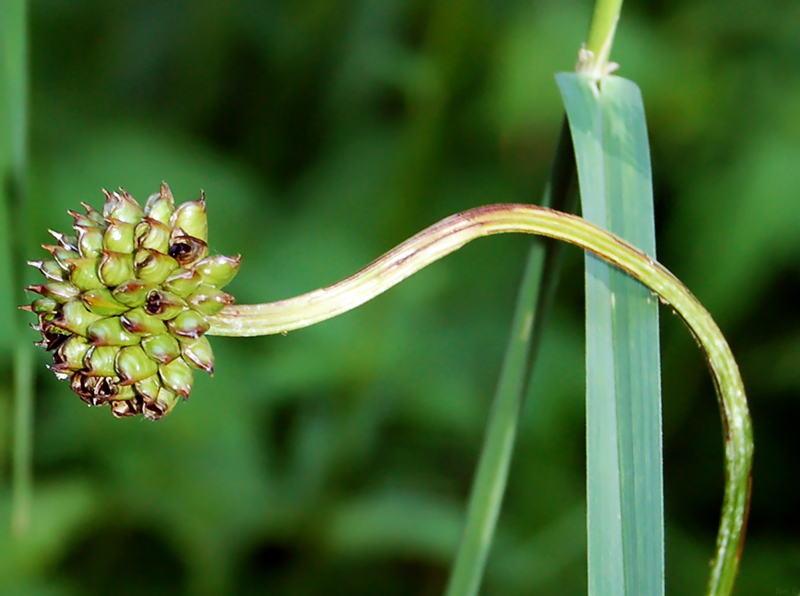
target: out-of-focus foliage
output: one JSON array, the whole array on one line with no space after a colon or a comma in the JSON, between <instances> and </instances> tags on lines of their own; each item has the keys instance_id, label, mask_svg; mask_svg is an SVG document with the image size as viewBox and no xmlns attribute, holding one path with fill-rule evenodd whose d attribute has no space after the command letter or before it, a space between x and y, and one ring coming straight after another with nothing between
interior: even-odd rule
<instances>
[{"instance_id":1,"label":"out-of-focus foliage","mask_svg":"<svg viewBox=\"0 0 800 596\"><path fill-rule=\"evenodd\" d=\"M121 186L142 200L167 179L179 202L207 192L213 252L245 257L230 290L241 303L283 298L336 281L443 215L490 202L534 202L542 188L562 116L553 73L572 68L592 10L587 1L455 0L156 2L34 0L31 4L31 87L30 258L41 258L47 228L65 230L71 222L64 209L102 202L100 188ZM454 550L529 239L501 236L471 245L354 313L284 337L215 340L216 375L198 379L190 401L161 423L113 419L103 410L89 410L40 366L37 384L34 524L25 541L11 541L7 521L0 522L0 594L441 594ZM800 406L800 120L799 7L782 1L632 1L626 4L614 53L622 74L642 87L653 146L660 259L690 286L728 333L750 391L756 438L753 508L738 593L760 595L796 587L800 578L796 421ZM487 572L486 594L571 594L585 591L581 258L575 250L568 260L525 417L500 528ZM705 582L722 496L721 426L702 358L676 317L663 317L668 590L673 594L699 593ZM3 352L0 388L0 519L9 520L10 363Z\"/></svg>"}]
</instances>

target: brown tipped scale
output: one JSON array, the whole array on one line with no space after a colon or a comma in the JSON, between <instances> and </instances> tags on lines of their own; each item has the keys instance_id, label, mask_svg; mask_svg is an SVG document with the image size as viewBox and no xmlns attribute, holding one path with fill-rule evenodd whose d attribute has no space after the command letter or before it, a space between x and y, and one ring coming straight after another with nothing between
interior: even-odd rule
<instances>
[{"instance_id":1,"label":"brown tipped scale","mask_svg":"<svg viewBox=\"0 0 800 596\"><path fill-rule=\"evenodd\" d=\"M179 342L170 334L166 332L158 335L151 335L142 340L142 347L147 355L152 359L161 364L167 364L181 356L181 347Z\"/></svg>"},{"instance_id":2,"label":"brown tipped scale","mask_svg":"<svg viewBox=\"0 0 800 596\"><path fill-rule=\"evenodd\" d=\"M208 373L213 376L214 366L214 361L210 343L205 335L195 340L184 341L181 345L184 359L191 365Z\"/></svg>"},{"instance_id":3,"label":"brown tipped scale","mask_svg":"<svg viewBox=\"0 0 800 596\"><path fill-rule=\"evenodd\" d=\"M210 325L203 314L197 311L190 309L186 309L180 313L177 317L168 321L167 326L172 334L178 337L196 339L202 336L209 329Z\"/></svg>"},{"instance_id":4,"label":"brown tipped scale","mask_svg":"<svg viewBox=\"0 0 800 596\"><path fill-rule=\"evenodd\" d=\"M176 358L169 363L158 367L159 376L166 387L186 400L190 394L193 381L193 371L182 358Z\"/></svg>"},{"instance_id":5,"label":"brown tipped scale","mask_svg":"<svg viewBox=\"0 0 800 596\"><path fill-rule=\"evenodd\" d=\"M115 300L124 305L130 308L136 308L144 305L150 293L156 289L156 285L137 279L127 281L116 287L112 293Z\"/></svg>"},{"instance_id":6,"label":"brown tipped scale","mask_svg":"<svg viewBox=\"0 0 800 596\"><path fill-rule=\"evenodd\" d=\"M156 400L162 387L161 381L157 373L138 382L134 383L133 387L136 393L142 398L144 402L150 403Z\"/></svg>"},{"instance_id":7,"label":"brown tipped scale","mask_svg":"<svg viewBox=\"0 0 800 596\"><path fill-rule=\"evenodd\" d=\"M159 392L157 398L152 402L144 402L142 414L143 413L144 417L153 420L157 420L168 414L172 410L179 400L179 396L167 389L162 387Z\"/></svg>"},{"instance_id":8,"label":"brown tipped scale","mask_svg":"<svg viewBox=\"0 0 800 596\"><path fill-rule=\"evenodd\" d=\"M147 356L142 347L138 345L120 348L115 363L115 368L121 379L123 385L129 385L143 380L155 374L158 370L158 363Z\"/></svg>"},{"instance_id":9,"label":"brown tipped scale","mask_svg":"<svg viewBox=\"0 0 800 596\"><path fill-rule=\"evenodd\" d=\"M144 308L140 307L128 311L120 317L122 325L128 332L144 336L156 336L167 332L167 328L164 321L146 312Z\"/></svg>"},{"instance_id":10,"label":"brown tipped scale","mask_svg":"<svg viewBox=\"0 0 800 596\"><path fill-rule=\"evenodd\" d=\"M231 257L219 255L206 258L196 264L195 268L202 277L204 284L219 288L226 286L231 281L238 271L241 261L241 256Z\"/></svg>"},{"instance_id":11,"label":"brown tipped scale","mask_svg":"<svg viewBox=\"0 0 800 596\"><path fill-rule=\"evenodd\" d=\"M130 307L123 304L117 300L109 289L105 287L97 288L83 293L81 297L84 304L89 311L104 316L109 316L120 315L128 311Z\"/></svg>"},{"instance_id":12,"label":"brown tipped scale","mask_svg":"<svg viewBox=\"0 0 800 596\"><path fill-rule=\"evenodd\" d=\"M50 231L57 244L44 246L51 258L28 262L45 276L46 282L26 288L40 296L21 308L38 316L33 328L42 336L38 344L54 354L50 368L59 379L68 380L72 391L90 406L108 405L115 418L140 415L153 420L168 414L179 400L190 397L194 368L213 373L213 355L205 333L210 328L207 319L234 300L220 289L235 276L240 257L209 256L205 197L177 206L167 183L162 183L159 191L149 197L143 209L127 191L104 192L107 198L101 211L81 202L85 212L68 211L73 220L72 232Z\"/></svg>"}]
</instances>

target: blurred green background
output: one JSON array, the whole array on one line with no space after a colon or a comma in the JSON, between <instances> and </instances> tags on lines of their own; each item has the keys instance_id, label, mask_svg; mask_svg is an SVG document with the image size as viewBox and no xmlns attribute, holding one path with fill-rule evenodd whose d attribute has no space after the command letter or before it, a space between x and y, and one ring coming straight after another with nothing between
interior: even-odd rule
<instances>
[{"instance_id":1,"label":"blurred green background","mask_svg":"<svg viewBox=\"0 0 800 596\"><path fill-rule=\"evenodd\" d=\"M80 201L101 205L101 189L122 186L142 201L166 179L180 202L207 192L212 252L244 255L241 271L230 287L240 303L280 299L337 281L427 225L449 214L485 203L538 201L550 163L563 113L553 73L572 69L592 11L586 0L336 0L202 1L38 0L30 3L31 131L29 258L42 258L47 228L66 230ZM9 341L0 338L0 593L29 595L138 594L244 595L255 594L441 594L452 561L529 239L518 235L478 241L351 314L284 337L214 340L216 376L198 375L192 398L163 421L114 420L107 409L89 409L45 369L46 353L37 349L34 521L28 539L16 543L9 535L11 430ZM630 0L624 8L613 57L642 89L651 129L660 259L694 290L729 336L749 390L757 441L751 519L737 594L777 594L800 590L798 415L800 406L800 5L774 0ZM484 594L585 594L582 256L570 249L528 404ZM718 410L702 356L678 318L662 310L668 592L700 594L709 569L722 494L722 442ZM13 288L0 287L0 327L9 326Z\"/></svg>"}]
</instances>

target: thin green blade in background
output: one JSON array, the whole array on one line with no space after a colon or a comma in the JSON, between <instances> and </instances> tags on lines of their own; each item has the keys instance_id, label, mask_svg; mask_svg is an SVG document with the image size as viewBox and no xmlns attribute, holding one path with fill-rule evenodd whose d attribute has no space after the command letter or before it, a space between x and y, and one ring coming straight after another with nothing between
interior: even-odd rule
<instances>
[{"instance_id":1,"label":"thin green blade in background","mask_svg":"<svg viewBox=\"0 0 800 596\"><path fill-rule=\"evenodd\" d=\"M12 241L13 228L11 224L10 199L9 195L11 178L15 175L16 130L14 124L19 115L14 109L19 89L17 66L11 54L18 44L13 2L12 5L0 5L0 279L11 283L15 276ZM0 294L0 328L13 331L16 323L16 305L14 300L17 290L13 286ZM13 332L0 333L0 358L10 359L14 344L15 336Z\"/></svg>"},{"instance_id":2,"label":"thin green blade in background","mask_svg":"<svg viewBox=\"0 0 800 596\"><path fill-rule=\"evenodd\" d=\"M0 115L4 121L0 128L0 176L3 224L9 226L1 232L8 235L2 240L10 261L3 273L9 276L4 278L11 289L7 294L21 304L25 298L22 288L24 257L26 253L25 220L25 186L27 171L27 108L28 86L27 41L27 4L25 0L6 0L0 4L0 94L4 94ZM14 401L14 424L12 516L12 527L17 534L23 534L28 527L32 489L33 371L33 347L29 341L22 339L28 326L24 316L12 307L11 323L5 333L10 339L13 352Z\"/></svg>"},{"instance_id":3,"label":"thin green blade in background","mask_svg":"<svg viewBox=\"0 0 800 596\"><path fill-rule=\"evenodd\" d=\"M545 322L553 300L559 277L564 244L537 237L532 244L518 294L512 328L491 410L467 511L467 520L447 587L446 596L475 596L479 591L505 491L523 403L534 366ZM576 202L574 150L565 118L563 124L542 205L560 210L572 211Z\"/></svg>"},{"instance_id":4,"label":"thin green blade in background","mask_svg":"<svg viewBox=\"0 0 800 596\"><path fill-rule=\"evenodd\" d=\"M6 38L4 27L4 8L0 4L0 278L11 284L14 277L11 237L11 221L8 209L7 185L2 183L11 167L11 136L7 89L9 87L5 56ZM11 454L10 436L12 427L10 423L12 407L10 383L5 383L3 378L0 382L0 486L3 490L7 485L7 475ZM14 292L4 288L0 293L0 329L13 330L16 323L15 316ZM12 358L15 333L0 333L0 370L7 371L12 369ZM0 524L7 523L7 520L0 520Z\"/></svg>"},{"instance_id":5,"label":"thin green blade in background","mask_svg":"<svg viewBox=\"0 0 800 596\"><path fill-rule=\"evenodd\" d=\"M643 285L594 257L586 255L587 383L587 511L589 596L629 594L664 595L664 546L659 333L657 303ZM557 77L568 114L576 153L583 217L615 233L655 257L655 238L649 149L641 95L635 83L614 76L601 79L601 89L586 75L561 73Z\"/></svg>"}]
</instances>

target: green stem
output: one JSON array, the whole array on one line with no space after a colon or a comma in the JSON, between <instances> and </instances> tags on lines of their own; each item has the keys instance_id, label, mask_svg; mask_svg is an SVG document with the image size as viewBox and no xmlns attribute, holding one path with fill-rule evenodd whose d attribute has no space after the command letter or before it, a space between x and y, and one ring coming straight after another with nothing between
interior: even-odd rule
<instances>
[{"instance_id":1,"label":"green stem","mask_svg":"<svg viewBox=\"0 0 800 596\"><path fill-rule=\"evenodd\" d=\"M619 20L623 0L597 0L595 7L588 37L585 48L589 56L581 56L578 68L579 72L587 72L598 80L607 73L610 55L617 24Z\"/></svg>"},{"instance_id":2,"label":"green stem","mask_svg":"<svg viewBox=\"0 0 800 596\"><path fill-rule=\"evenodd\" d=\"M11 288L22 288L23 268L25 250L25 192L27 165L27 95L28 91L27 38L27 3L23 0L8 0L0 4L0 53L1 59L0 92L6 95L8 138L3 140L9 147L4 163L0 164L0 181L4 186L0 194L7 201L6 210L9 221L16 222L9 231L13 266L9 283ZM15 423L14 434L12 527L18 535L24 533L29 524L32 495L33 361L32 348L28 342L17 338L13 358ZM27 325L19 313L15 313L15 326L10 332L20 338L26 333ZM26 296L22 292L17 297L22 304Z\"/></svg>"},{"instance_id":3,"label":"green stem","mask_svg":"<svg viewBox=\"0 0 800 596\"><path fill-rule=\"evenodd\" d=\"M705 352L719 397L725 435L725 488L722 515L708 593L714 596L728 595L732 588L744 539L752 460L752 429L743 386L736 362L722 333L707 311L678 279L660 264L623 240L577 217L542 207L510 204L484 206L449 217L414 236L352 276L336 284L294 298L266 304L230 306L211 319L210 334L230 336L254 336L288 332L334 317L367 302L423 268L478 238L501 233L525 233L542 235L573 244L591 252L632 275L675 309L688 325Z\"/></svg>"},{"instance_id":4,"label":"green stem","mask_svg":"<svg viewBox=\"0 0 800 596\"><path fill-rule=\"evenodd\" d=\"M18 536L26 533L30 523L33 479L32 465L33 455L33 354L28 341L18 344L14 354L15 396L16 394L14 419L15 435L13 469L12 528Z\"/></svg>"}]
</instances>

